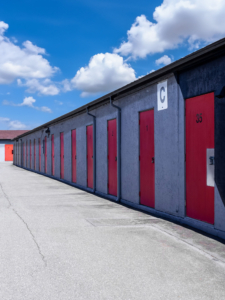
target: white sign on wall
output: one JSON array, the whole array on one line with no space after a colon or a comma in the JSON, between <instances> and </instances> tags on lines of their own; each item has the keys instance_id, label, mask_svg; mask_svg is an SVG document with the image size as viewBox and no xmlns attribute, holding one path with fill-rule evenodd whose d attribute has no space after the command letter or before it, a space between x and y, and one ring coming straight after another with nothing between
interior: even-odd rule
<instances>
[{"instance_id":1,"label":"white sign on wall","mask_svg":"<svg viewBox=\"0 0 225 300\"><path fill-rule=\"evenodd\" d=\"M168 108L168 102L167 85L167 80L159 83L158 82L157 89L157 96L158 110L163 110Z\"/></svg>"},{"instance_id":2,"label":"white sign on wall","mask_svg":"<svg viewBox=\"0 0 225 300\"><path fill-rule=\"evenodd\" d=\"M207 186L215 187L213 186L215 186L214 181L214 167L215 169L214 163L215 165L214 158L214 149L206 149L207 153L206 151L207 162L206 160L207 170Z\"/></svg>"}]
</instances>

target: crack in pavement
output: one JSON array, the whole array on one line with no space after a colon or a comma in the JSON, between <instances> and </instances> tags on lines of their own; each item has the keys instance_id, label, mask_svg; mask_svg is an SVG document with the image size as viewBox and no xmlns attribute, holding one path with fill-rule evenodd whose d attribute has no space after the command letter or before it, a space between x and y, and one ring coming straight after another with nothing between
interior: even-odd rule
<instances>
[{"instance_id":1,"label":"crack in pavement","mask_svg":"<svg viewBox=\"0 0 225 300\"><path fill-rule=\"evenodd\" d=\"M9 210L11 208L13 211L17 216L23 223L27 229L31 236L33 241L34 242L36 246L38 251L41 258L44 263L45 267L47 266L47 262L45 257L42 253L39 245L35 238L35 237L31 230L26 222L14 208L3 188L1 183L0 182L0 186L4 196L8 202L9 205L8 206Z\"/></svg>"}]
</instances>

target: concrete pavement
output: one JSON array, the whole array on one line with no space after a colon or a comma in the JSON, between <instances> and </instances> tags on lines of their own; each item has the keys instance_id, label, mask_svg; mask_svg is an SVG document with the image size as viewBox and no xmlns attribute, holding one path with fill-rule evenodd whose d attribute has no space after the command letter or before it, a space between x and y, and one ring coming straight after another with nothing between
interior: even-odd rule
<instances>
[{"instance_id":1,"label":"concrete pavement","mask_svg":"<svg viewBox=\"0 0 225 300\"><path fill-rule=\"evenodd\" d=\"M0 163L0 300L68 300L72 299L99 300L170 299L225 299L225 244L181 226L123 206L98 197L49 178L21 169L9 163Z\"/></svg>"}]
</instances>

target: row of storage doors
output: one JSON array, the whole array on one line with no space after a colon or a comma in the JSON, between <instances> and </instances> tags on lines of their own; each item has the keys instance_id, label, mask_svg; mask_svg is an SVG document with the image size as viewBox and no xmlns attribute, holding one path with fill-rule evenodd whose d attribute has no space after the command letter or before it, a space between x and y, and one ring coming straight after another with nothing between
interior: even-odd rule
<instances>
[{"instance_id":1,"label":"row of storage doors","mask_svg":"<svg viewBox=\"0 0 225 300\"><path fill-rule=\"evenodd\" d=\"M108 121L108 187L108 193L112 195L117 196L117 130L116 119ZM87 187L93 189L93 125L89 125L86 129L87 141ZM35 170L41 172L41 154L42 148L44 155L44 172L47 173L47 165L48 160L47 153L47 138L46 136L43 142L43 147L41 147L41 138L38 139L38 164L36 167L36 140L33 141L33 157L34 161L33 165ZM71 131L71 141L72 149L71 153L72 171L72 182L76 183L77 179L76 178L77 174L76 165L77 156L76 151L76 129ZM29 142L23 143L23 166L26 166L28 168L32 168L32 144L31 139ZM64 134L62 131L60 134L60 178L64 180ZM54 133L51 136L51 175L54 176L55 174L55 150Z\"/></svg>"},{"instance_id":2,"label":"row of storage doors","mask_svg":"<svg viewBox=\"0 0 225 300\"><path fill-rule=\"evenodd\" d=\"M214 93L204 95L186 100L186 162L186 215L192 218L214 224L214 184L210 180L208 172L211 168L212 173L214 162ZM140 182L140 193L139 191L140 204L154 208L155 206L155 166L154 133L154 110L148 110L139 113L139 134L140 146L139 150ZM108 131L108 154L107 158L108 164L108 193L117 197L117 121L114 119L108 121L107 127ZM87 187L93 188L93 125L86 126L87 142ZM76 183L76 162L77 158L76 149L76 130L72 130L71 133L72 152L72 182ZM64 133L60 132L60 177L64 179ZM51 172L54 177L55 170L54 135L51 136L52 168ZM45 155L45 171L47 174L47 138L46 136L43 146ZM40 172L41 148L41 142L39 138L39 170ZM34 160L36 164L36 154L34 151ZM27 167L28 165L28 153L27 155Z\"/></svg>"},{"instance_id":3,"label":"row of storage doors","mask_svg":"<svg viewBox=\"0 0 225 300\"><path fill-rule=\"evenodd\" d=\"M215 162L214 157L214 93L210 93L201 96L190 98L185 101L185 110L186 120L185 124L186 148L185 152L186 168L186 215L191 218L214 224L214 166ZM140 158L140 203L147 206L155 207L155 199L154 192L155 188L154 145L154 111L151 110L140 113Z\"/></svg>"}]
</instances>

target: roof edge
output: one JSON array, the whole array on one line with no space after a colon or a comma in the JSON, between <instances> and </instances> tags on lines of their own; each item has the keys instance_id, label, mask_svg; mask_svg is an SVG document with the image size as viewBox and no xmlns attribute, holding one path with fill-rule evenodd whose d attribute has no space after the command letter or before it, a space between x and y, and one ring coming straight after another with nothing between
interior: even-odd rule
<instances>
[{"instance_id":1,"label":"roof edge","mask_svg":"<svg viewBox=\"0 0 225 300\"><path fill-rule=\"evenodd\" d=\"M98 105L107 101L110 97L114 98L136 88L152 81L158 80L162 77L170 73L178 72L190 67L194 64L203 62L207 59L211 58L218 57L218 52L224 53L225 47L225 38L223 38L192 53L166 66L159 69L124 86L90 102L72 111L54 119L35 128L31 130L26 133L20 135L11 140L16 140L23 137L42 129L46 128L53 124L73 116L74 115L79 114L85 112L87 107Z\"/></svg>"}]
</instances>

